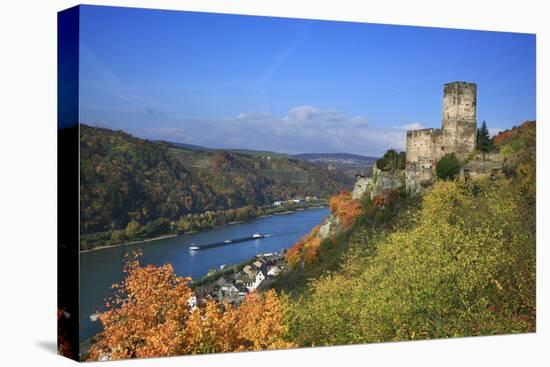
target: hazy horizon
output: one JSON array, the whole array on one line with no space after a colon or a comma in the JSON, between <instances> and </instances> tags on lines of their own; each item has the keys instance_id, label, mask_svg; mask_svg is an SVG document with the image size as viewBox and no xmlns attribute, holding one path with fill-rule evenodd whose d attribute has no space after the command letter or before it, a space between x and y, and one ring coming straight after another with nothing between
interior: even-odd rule
<instances>
[{"instance_id":1,"label":"hazy horizon","mask_svg":"<svg viewBox=\"0 0 550 367\"><path fill-rule=\"evenodd\" d=\"M478 83L478 126L484 119L493 133L536 118L535 35L524 34L265 17L95 6L81 6L80 53L80 121L87 124L123 130L137 137L203 146L218 149L246 149L288 153L346 153L380 157L389 147L404 151L406 129L441 127L443 84L459 80Z\"/></svg>"}]
</instances>

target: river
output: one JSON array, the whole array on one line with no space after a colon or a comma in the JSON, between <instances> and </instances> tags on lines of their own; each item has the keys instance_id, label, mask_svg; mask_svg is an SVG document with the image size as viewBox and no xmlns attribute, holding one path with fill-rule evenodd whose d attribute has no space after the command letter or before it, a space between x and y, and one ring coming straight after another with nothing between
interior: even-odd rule
<instances>
[{"instance_id":1,"label":"river","mask_svg":"<svg viewBox=\"0 0 550 367\"><path fill-rule=\"evenodd\" d=\"M328 214L328 208L314 208L296 212L255 219L250 221L225 226L205 231L167 238L80 253L80 338L81 342L102 330L100 321L91 322L90 317L96 310L102 310L103 300L112 294L111 285L121 280L124 254L141 249L143 254L140 262L144 265L161 265L167 262L171 263L179 276L190 276L197 279L207 274L209 269L218 268L224 264L236 264L249 259L260 253L269 253L290 247L301 237L322 221ZM250 236L255 233L261 233L268 236L260 239L197 251L188 251L191 244L197 245Z\"/></svg>"}]
</instances>

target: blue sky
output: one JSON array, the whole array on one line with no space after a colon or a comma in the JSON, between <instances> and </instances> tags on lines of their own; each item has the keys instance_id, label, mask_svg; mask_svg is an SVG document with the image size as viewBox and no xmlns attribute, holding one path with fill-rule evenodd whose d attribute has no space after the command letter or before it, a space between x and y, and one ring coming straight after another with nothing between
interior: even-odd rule
<instances>
[{"instance_id":1,"label":"blue sky","mask_svg":"<svg viewBox=\"0 0 550 367\"><path fill-rule=\"evenodd\" d=\"M388 148L404 149L406 128L440 127L443 84L458 80L478 83L478 125L485 119L492 131L508 128L525 120L536 118L535 35L520 34L260 17L108 7L82 6L81 11L80 50L80 120L84 123L124 130L136 136L223 148L248 148L292 153L315 152L346 152L369 155L380 155Z\"/></svg>"}]
</instances>

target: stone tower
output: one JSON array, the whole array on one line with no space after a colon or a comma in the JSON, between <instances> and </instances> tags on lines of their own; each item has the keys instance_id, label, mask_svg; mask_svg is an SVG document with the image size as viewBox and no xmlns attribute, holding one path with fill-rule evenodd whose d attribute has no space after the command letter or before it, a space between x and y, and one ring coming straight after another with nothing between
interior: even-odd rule
<instances>
[{"instance_id":1,"label":"stone tower","mask_svg":"<svg viewBox=\"0 0 550 367\"><path fill-rule=\"evenodd\" d=\"M463 82L454 82L445 84L444 90L442 120L443 141L442 154L451 153L455 153L459 159L465 159L475 148L477 131L476 108L477 91L476 84Z\"/></svg>"},{"instance_id":2,"label":"stone tower","mask_svg":"<svg viewBox=\"0 0 550 367\"><path fill-rule=\"evenodd\" d=\"M476 115L477 84L462 82L453 82L444 85L442 124L442 129L433 128L407 131L406 160L406 185L407 191L413 194L421 192L423 187L428 187L433 181L435 168L439 160L447 153L454 153L460 160L464 160L475 150L477 130Z\"/></svg>"}]
</instances>

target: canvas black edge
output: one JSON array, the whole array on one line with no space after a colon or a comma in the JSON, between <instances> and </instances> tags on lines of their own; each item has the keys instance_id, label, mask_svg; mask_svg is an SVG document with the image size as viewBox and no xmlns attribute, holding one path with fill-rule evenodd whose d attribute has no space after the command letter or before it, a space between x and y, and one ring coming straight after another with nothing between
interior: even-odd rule
<instances>
[{"instance_id":1,"label":"canvas black edge","mask_svg":"<svg viewBox=\"0 0 550 367\"><path fill-rule=\"evenodd\" d=\"M57 16L58 31L57 78L58 89L57 93L58 103L57 118L58 122L57 143L57 176L58 180L57 193L57 236L58 242L57 251L57 349L59 354L76 361L80 361L79 338L79 94L79 49L80 7L76 6L59 12Z\"/></svg>"}]
</instances>

